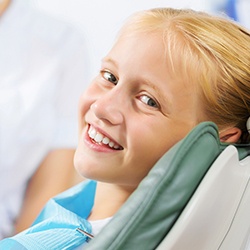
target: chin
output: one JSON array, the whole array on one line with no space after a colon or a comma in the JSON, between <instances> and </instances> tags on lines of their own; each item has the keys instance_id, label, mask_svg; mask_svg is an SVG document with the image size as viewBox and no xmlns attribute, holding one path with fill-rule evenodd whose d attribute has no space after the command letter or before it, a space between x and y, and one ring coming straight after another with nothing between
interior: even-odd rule
<instances>
[{"instance_id":1,"label":"chin","mask_svg":"<svg viewBox=\"0 0 250 250\"><path fill-rule=\"evenodd\" d=\"M86 155L82 154L82 155L80 154L76 151L74 158L74 166L77 172L83 177L89 179L95 179L96 172L98 171L96 167L96 166L100 165L95 162L90 162L90 161Z\"/></svg>"},{"instance_id":2,"label":"chin","mask_svg":"<svg viewBox=\"0 0 250 250\"><path fill-rule=\"evenodd\" d=\"M81 166L85 165L84 164L84 157L83 155L79 155L81 154L76 150L75 154L74 155L74 166L76 170L80 173Z\"/></svg>"}]
</instances>

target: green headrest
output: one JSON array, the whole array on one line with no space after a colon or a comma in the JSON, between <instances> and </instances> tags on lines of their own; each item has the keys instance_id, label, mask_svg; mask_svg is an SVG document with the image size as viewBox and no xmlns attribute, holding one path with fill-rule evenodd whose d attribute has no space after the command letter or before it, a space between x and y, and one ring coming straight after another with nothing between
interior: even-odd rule
<instances>
[{"instance_id":1,"label":"green headrest","mask_svg":"<svg viewBox=\"0 0 250 250\"><path fill-rule=\"evenodd\" d=\"M208 122L204 122L195 127L187 136L173 147L159 160L122 207L100 234L87 245L85 249L126 250L150 250L155 249L167 234L179 216L209 168L214 161L227 145L221 144L219 140L217 127L214 123ZM245 154L245 148L241 147L243 154Z\"/></svg>"}]
</instances>

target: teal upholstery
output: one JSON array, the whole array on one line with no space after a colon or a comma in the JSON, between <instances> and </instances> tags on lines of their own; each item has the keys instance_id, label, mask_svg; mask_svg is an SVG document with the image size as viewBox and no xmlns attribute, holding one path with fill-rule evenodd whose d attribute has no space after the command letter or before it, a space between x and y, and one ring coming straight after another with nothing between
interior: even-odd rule
<instances>
[{"instance_id":1,"label":"teal upholstery","mask_svg":"<svg viewBox=\"0 0 250 250\"><path fill-rule=\"evenodd\" d=\"M95 239L91 240L90 244L85 249L126 250L150 250L155 249L168 233L173 225L192 196L199 184L211 165L218 156L225 148L228 144L221 144L218 137L218 131L216 125L210 122L204 122L195 127L189 134L166 153L155 165L149 173L140 184L136 190L109 223ZM241 157L245 157L249 152L249 147L239 147Z\"/></svg>"}]
</instances>

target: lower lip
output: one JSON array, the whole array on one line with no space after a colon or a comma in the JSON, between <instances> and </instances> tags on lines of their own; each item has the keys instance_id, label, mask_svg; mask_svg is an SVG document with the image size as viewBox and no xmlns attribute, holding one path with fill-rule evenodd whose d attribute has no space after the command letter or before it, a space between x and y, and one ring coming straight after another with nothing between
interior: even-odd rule
<instances>
[{"instance_id":1,"label":"lower lip","mask_svg":"<svg viewBox=\"0 0 250 250\"><path fill-rule=\"evenodd\" d=\"M112 149L108 146L103 144L99 144L93 141L89 136L87 132L86 132L84 137L84 141L87 147L92 150L98 152L103 152L108 153L113 152L111 153L116 152L119 150Z\"/></svg>"}]
</instances>

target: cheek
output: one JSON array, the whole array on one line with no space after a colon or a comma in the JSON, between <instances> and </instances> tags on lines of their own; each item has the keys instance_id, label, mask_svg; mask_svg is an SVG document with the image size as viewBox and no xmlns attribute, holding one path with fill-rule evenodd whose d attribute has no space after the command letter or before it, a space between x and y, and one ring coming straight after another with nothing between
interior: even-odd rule
<instances>
[{"instance_id":1,"label":"cheek","mask_svg":"<svg viewBox=\"0 0 250 250\"><path fill-rule=\"evenodd\" d=\"M87 94L87 90L81 97L79 103L79 118L81 118L86 112L88 108L89 104L88 96Z\"/></svg>"},{"instance_id":2,"label":"cheek","mask_svg":"<svg viewBox=\"0 0 250 250\"><path fill-rule=\"evenodd\" d=\"M97 98L96 93L94 86L91 85L82 95L79 102L79 119L83 119L81 118L84 117L86 113L89 109L90 107Z\"/></svg>"}]
</instances>

